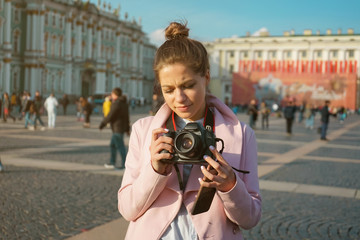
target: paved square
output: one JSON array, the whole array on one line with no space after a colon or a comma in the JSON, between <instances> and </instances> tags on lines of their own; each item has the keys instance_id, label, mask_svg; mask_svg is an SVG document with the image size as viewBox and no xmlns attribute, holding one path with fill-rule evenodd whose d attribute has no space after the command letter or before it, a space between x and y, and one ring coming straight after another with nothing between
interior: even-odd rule
<instances>
[{"instance_id":1,"label":"paved square","mask_svg":"<svg viewBox=\"0 0 360 240\"><path fill-rule=\"evenodd\" d=\"M0 156L6 170L0 174L0 239L119 239L124 238L128 222L123 220L117 210L117 192L120 186L123 170L109 170L102 167L109 159L110 128L100 132L97 127L102 117L97 114L91 117L91 129L82 128L82 122L77 122L74 114L67 116L57 116L56 129L30 131L23 129L24 120L13 123L0 123ZM245 239L360 239L360 116L352 115L341 125L335 118L331 119L328 136L329 142L320 141L315 128L320 124L317 116L314 130L305 129L303 124L295 123L292 136L285 135L285 119L270 117L270 128L267 130L255 129L258 145L260 187L263 200L263 215L259 225L248 231L243 231ZM142 108L131 112L131 122L147 115L148 109ZM247 123L248 115L238 114L239 119ZM47 120L45 115L42 120Z\"/></svg>"}]
</instances>

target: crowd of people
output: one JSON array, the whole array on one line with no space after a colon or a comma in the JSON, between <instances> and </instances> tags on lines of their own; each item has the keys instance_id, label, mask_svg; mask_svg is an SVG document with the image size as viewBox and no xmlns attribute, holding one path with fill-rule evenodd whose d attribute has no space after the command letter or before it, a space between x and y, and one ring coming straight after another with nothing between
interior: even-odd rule
<instances>
[{"instance_id":1,"label":"crowd of people","mask_svg":"<svg viewBox=\"0 0 360 240\"><path fill-rule=\"evenodd\" d=\"M3 121L5 124L10 117L14 123L16 120L20 121L24 119L24 128L26 129L33 130L37 129L38 122L41 125L40 130L45 130L45 125L41 118L42 115L46 109L48 116L48 128L55 128L56 111L58 104L56 99L52 93L50 96L44 100L43 99L38 90L33 98L30 93L31 92L25 91L20 94L12 93L11 98L6 91L0 100L1 102L0 107L2 110L0 111L3 116Z\"/></svg>"},{"instance_id":2,"label":"crowd of people","mask_svg":"<svg viewBox=\"0 0 360 240\"><path fill-rule=\"evenodd\" d=\"M296 122L296 116L298 116L297 123L300 124L304 124L306 129L313 130L315 123L315 117L318 113L320 116L320 121L317 130L321 135L320 140L327 140L326 135L327 130L331 116L338 119L339 123L343 123L349 114L349 111L343 107L338 108L334 107L330 107L331 102L329 100L325 100L322 105L318 106L313 103L307 102L305 101L300 104L296 105L296 99L288 96L282 101L282 104L273 103L271 107L264 101L259 102L255 99L251 100L248 105L232 107L227 104L233 111L236 114L240 109L246 112L249 117L249 126L255 130L257 121L261 117L261 130L269 129L269 117L272 116L279 118L283 117L285 120L285 131L288 136L292 135L293 124ZM360 111L355 113L360 114Z\"/></svg>"}]
</instances>

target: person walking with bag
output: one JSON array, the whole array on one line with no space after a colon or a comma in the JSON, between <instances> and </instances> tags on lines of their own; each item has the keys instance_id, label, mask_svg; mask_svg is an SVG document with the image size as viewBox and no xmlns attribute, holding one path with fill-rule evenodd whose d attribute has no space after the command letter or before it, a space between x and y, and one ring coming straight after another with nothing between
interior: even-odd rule
<instances>
[{"instance_id":1,"label":"person walking with bag","mask_svg":"<svg viewBox=\"0 0 360 240\"><path fill-rule=\"evenodd\" d=\"M126 150L124 142L124 133L129 134L130 129L129 122L129 108L125 98L122 94L122 90L119 88L114 88L111 93L112 105L111 103L110 111L106 117L102 121L99 126L100 130L104 128L109 122L113 133L110 144L110 152L111 150L110 162L103 165L107 168L115 168L117 151L119 152L121 157L122 163L121 168L125 168Z\"/></svg>"}]
</instances>

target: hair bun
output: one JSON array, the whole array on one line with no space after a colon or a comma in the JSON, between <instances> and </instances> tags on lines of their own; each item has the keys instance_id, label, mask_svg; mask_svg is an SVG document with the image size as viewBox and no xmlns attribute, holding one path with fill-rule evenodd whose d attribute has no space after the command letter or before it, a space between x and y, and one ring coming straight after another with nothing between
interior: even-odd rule
<instances>
[{"instance_id":1,"label":"hair bun","mask_svg":"<svg viewBox=\"0 0 360 240\"><path fill-rule=\"evenodd\" d=\"M188 24L182 24L177 22L173 22L169 24L169 25L165 30L165 36L166 40L169 40L179 38L185 38L189 36L189 29L185 26Z\"/></svg>"}]
</instances>

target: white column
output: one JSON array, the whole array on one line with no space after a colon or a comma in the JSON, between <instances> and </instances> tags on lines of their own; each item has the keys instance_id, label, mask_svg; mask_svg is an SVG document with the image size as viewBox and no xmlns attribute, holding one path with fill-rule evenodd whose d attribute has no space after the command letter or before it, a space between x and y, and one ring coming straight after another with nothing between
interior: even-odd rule
<instances>
[{"instance_id":1,"label":"white column","mask_svg":"<svg viewBox=\"0 0 360 240\"><path fill-rule=\"evenodd\" d=\"M322 52L322 56L323 66L322 72L325 73L326 69L327 62L329 59L329 53L330 53L328 49L324 49Z\"/></svg>"},{"instance_id":2,"label":"white column","mask_svg":"<svg viewBox=\"0 0 360 240\"><path fill-rule=\"evenodd\" d=\"M31 33L31 15L28 11L26 17L27 18L26 25L27 25L26 28L26 37L27 35L26 42L26 50L30 50L31 48L31 37L30 39Z\"/></svg>"},{"instance_id":3,"label":"white column","mask_svg":"<svg viewBox=\"0 0 360 240\"><path fill-rule=\"evenodd\" d=\"M82 25L83 23L79 20L77 20L76 25L76 48L75 46L76 53L75 57L79 59L82 55Z\"/></svg>"},{"instance_id":4,"label":"white column","mask_svg":"<svg viewBox=\"0 0 360 240\"><path fill-rule=\"evenodd\" d=\"M38 68L34 67L30 67L29 71L30 77L30 86L29 90L32 95L32 97L35 93L35 91L39 90L38 87L38 83L40 79L37 79L37 73Z\"/></svg>"},{"instance_id":5,"label":"white column","mask_svg":"<svg viewBox=\"0 0 360 240\"><path fill-rule=\"evenodd\" d=\"M39 42L40 46L38 46L39 51L40 49L40 54L43 58L45 55L44 49L45 51L44 39L45 21L45 14L44 5L42 5L39 19L40 21L40 25L39 23L40 29L39 27L40 32L39 36L40 36Z\"/></svg>"},{"instance_id":6,"label":"white column","mask_svg":"<svg viewBox=\"0 0 360 240\"><path fill-rule=\"evenodd\" d=\"M220 58L220 54L219 50L215 50L211 56L210 61L210 73L212 78L219 78L219 72L220 64L219 60Z\"/></svg>"},{"instance_id":7,"label":"white column","mask_svg":"<svg viewBox=\"0 0 360 240\"><path fill-rule=\"evenodd\" d=\"M235 60L234 71L235 73L239 72L239 61L240 57L239 56L239 52L238 50L234 50L234 60L235 58L234 62Z\"/></svg>"},{"instance_id":8,"label":"white column","mask_svg":"<svg viewBox=\"0 0 360 240\"><path fill-rule=\"evenodd\" d=\"M268 59L269 61L269 51L268 49L264 49L263 52L263 60L262 58L263 64L263 69L266 69L264 68L269 67L267 64Z\"/></svg>"},{"instance_id":9,"label":"white column","mask_svg":"<svg viewBox=\"0 0 360 240\"><path fill-rule=\"evenodd\" d=\"M137 94L137 83L136 79L131 79L132 91L132 96L134 97L138 97Z\"/></svg>"},{"instance_id":10,"label":"white column","mask_svg":"<svg viewBox=\"0 0 360 240\"><path fill-rule=\"evenodd\" d=\"M31 49L29 49L33 51L36 50L36 43L37 45L36 38L36 32L38 27L37 24L37 14L34 12L31 16L31 29L32 33L31 38Z\"/></svg>"},{"instance_id":11,"label":"white column","mask_svg":"<svg viewBox=\"0 0 360 240\"><path fill-rule=\"evenodd\" d=\"M297 68L297 62L298 64L297 60L299 60L299 51L300 50L296 49L294 50L294 54L292 54L293 68L293 70L291 71L295 72Z\"/></svg>"},{"instance_id":12,"label":"white column","mask_svg":"<svg viewBox=\"0 0 360 240\"><path fill-rule=\"evenodd\" d=\"M132 66L132 70L134 73L137 69L137 58L136 60L137 54L137 40L135 36L133 36L132 41L132 64L131 68Z\"/></svg>"},{"instance_id":13,"label":"white column","mask_svg":"<svg viewBox=\"0 0 360 240\"><path fill-rule=\"evenodd\" d=\"M4 52L4 60L3 58L4 63L3 68L4 66L4 83L3 90L9 93L11 93L10 84L10 76L11 74L10 69L10 65L12 58L11 52L12 48L11 39L11 10L12 12L11 5L11 1L9 0L5 0L4 7L5 17L4 38L3 48Z\"/></svg>"},{"instance_id":14,"label":"white column","mask_svg":"<svg viewBox=\"0 0 360 240\"><path fill-rule=\"evenodd\" d=\"M140 79L138 81L138 97L143 97L143 81L144 80Z\"/></svg>"},{"instance_id":15,"label":"white column","mask_svg":"<svg viewBox=\"0 0 360 240\"><path fill-rule=\"evenodd\" d=\"M357 62L357 74L358 78L360 75L360 49L356 49L358 50L355 50L354 55L354 57Z\"/></svg>"},{"instance_id":16,"label":"white column","mask_svg":"<svg viewBox=\"0 0 360 240\"><path fill-rule=\"evenodd\" d=\"M135 35L133 35L131 40L132 44L132 55L131 70L132 92L132 96L134 97L138 97L137 94L138 90L137 89L137 73L138 69L137 58L137 46L138 48L137 40L137 36Z\"/></svg>"},{"instance_id":17,"label":"white column","mask_svg":"<svg viewBox=\"0 0 360 240\"><path fill-rule=\"evenodd\" d=\"M88 35L87 38L87 58L90 59L92 58L92 48L93 40L92 42L93 25L92 21L90 21L87 27L88 28L87 35Z\"/></svg>"},{"instance_id":18,"label":"white column","mask_svg":"<svg viewBox=\"0 0 360 240\"><path fill-rule=\"evenodd\" d=\"M72 81L75 79L72 79L72 66L71 59L72 61L71 48L71 26L72 22L70 14L66 19L65 28L65 85L64 92L68 94L76 93L72 90L75 90L71 87L73 86ZM76 80L81 82L81 79Z\"/></svg>"},{"instance_id":19,"label":"white column","mask_svg":"<svg viewBox=\"0 0 360 240\"><path fill-rule=\"evenodd\" d=\"M120 65L120 60L121 62L120 56L121 48L120 50L121 46L121 38L120 31L117 31L116 34L116 51L115 49L116 53L115 52L116 64L119 65Z\"/></svg>"},{"instance_id":20,"label":"white column","mask_svg":"<svg viewBox=\"0 0 360 240\"><path fill-rule=\"evenodd\" d=\"M121 40L120 29L118 29L116 33L116 43L115 64L114 69L115 67L115 75L113 81L113 87L115 86L119 86L120 81L120 77L121 59ZM124 92L124 89L123 90Z\"/></svg>"},{"instance_id":21,"label":"white column","mask_svg":"<svg viewBox=\"0 0 360 240\"><path fill-rule=\"evenodd\" d=\"M143 56L144 46L142 41L140 41L139 46L139 72L142 73L143 71Z\"/></svg>"},{"instance_id":22,"label":"white column","mask_svg":"<svg viewBox=\"0 0 360 240\"><path fill-rule=\"evenodd\" d=\"M101 47L102 43L101 38L102 33L102 29L99 25L96 30L97 30L96 34L97 44L97 50L96 48L97 54L97 59L98 59L102 58L101 51Z\"/></svg>"},{"instance_id":23,"label":"white column","mask_svg":"<svg viewBox=\"0 0 360 240\"><path fill-rule=\"evenodd\" d=\"M230 56L229 51L223 51L224 56L223 60L224 58L224 64L225 74L223 72L223 76L224 75L227 77L229 77L229 54Z\"/></svg>"},{"instance_id":24,"label":"white column","mask_svg":"<svg viewBox=\"0 0 360 240\"><path fill-rule=\"evenodd\" d=\"M98 26L97 29L97 62L96 66L97 70L96 75L96 86L95 93L101 93L105 92L105 88L106 84L105 82L106 80L106 76L105 71L106 73L106 67L105 60L102 55L101 52L102 40L101 42L102 27Z\"/></svg>"},{"instance_id":25,"label":"white column","mask_svg":"<svg viewBox=\"0 0 360 240\"><path fill-rule=\"evenodd\" d=\"M25 78L24 85L24 89L28 91L30 88L30 69L29 67L25 67Z\"/></svg>"}]
</instances>

